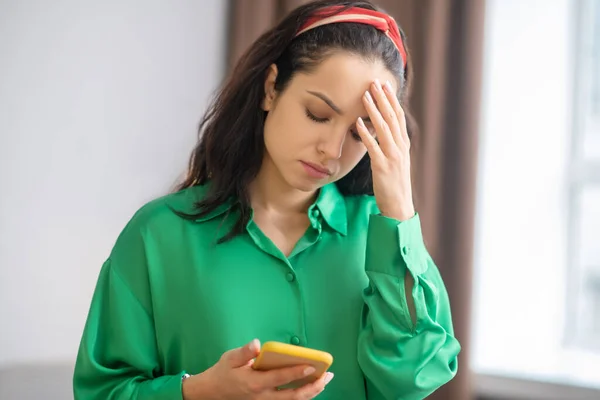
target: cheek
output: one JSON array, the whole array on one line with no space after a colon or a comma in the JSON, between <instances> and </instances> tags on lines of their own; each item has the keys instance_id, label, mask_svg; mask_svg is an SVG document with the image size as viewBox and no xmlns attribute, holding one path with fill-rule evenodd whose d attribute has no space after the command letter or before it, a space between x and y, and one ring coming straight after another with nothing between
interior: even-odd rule
<instances>
[{"instance_id":1,"label":"cheek","mask_svg":"<svg viewBox=\"0 0 600 400\"><path fill-rule=\"evenodd\" d=\"M264 131L264 138L265 146L272 157L276 158L287 153L289 148L293 145L294 132L290 132L286 127L287 127L286 121L277 115L273 114L268 116L265 122Z\"/></svg>"},{"instance_id":2,"label":"cheek","mask_svg":"<svg viewBox=\"0 0 600 400\"><path fill-rule=\"evenodd\" d=\"M344 175L351 171L365 155L367 151L363 144L359 142L352 138L348 138L350 139L345 143L340 161L340 172Z\"/></svg>"},{"instance_id":3,"label":"cheek","mask_svg":"<svg viewBox=\"0 0 600 400\"><path fill-rule=\"evenodd\" d=\"M264 133L264 137L266 148L272 152L288 153L303 147L311 141L312 127L306 117L296 109L291 107L284 107L286 104L280 104L277 108L268 115L265 122Z\"/></svg>"}]
</instances>

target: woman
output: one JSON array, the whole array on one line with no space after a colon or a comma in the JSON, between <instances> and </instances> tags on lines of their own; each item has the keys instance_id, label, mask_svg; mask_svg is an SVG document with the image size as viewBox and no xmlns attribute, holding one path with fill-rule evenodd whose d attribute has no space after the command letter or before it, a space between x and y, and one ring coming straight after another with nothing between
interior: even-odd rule
<instances>
[{"instance_id":1,"label":"woman","mask_svg":"<svg viewBox=\"0 0 600 400\"><path fill-rule=\"evenodd\" d=\"M455 376L460 347L453 335L449 304L443 282L424 245L412 198L408 134L400 99L404 99L411 69L403 37L394 21L365 1L317 1L300 7L254 43L240 61L201 123L199 142L191 158L188 174L179 191L145 205L129 222L102 268L85 328L74 374L74 390L76 399L312 399L422 399ZM315 382L296 389L275 389L313 372L306 365L260 373L250 367L260 348L259 340L287 342L330 352L335 359L330 371Z\"/></svg>"}]
</instances>

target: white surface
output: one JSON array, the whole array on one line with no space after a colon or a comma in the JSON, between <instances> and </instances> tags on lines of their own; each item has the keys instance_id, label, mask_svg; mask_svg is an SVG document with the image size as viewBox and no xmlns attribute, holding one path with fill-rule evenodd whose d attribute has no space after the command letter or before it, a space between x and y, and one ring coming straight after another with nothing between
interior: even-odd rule
<instances>
[{"instance_id":1,"label":"white surface","mask_svg":"<svg viewBox=\"0 0 600 400\"><path fill-rule=\"evenodd\" d=\"M476 238L473 366L477 372L572 383L576 385L600 385L600 356L592 353L569 351L563 348L567 279L570 251L567 247L567 171L570 141L570 116L572 67L571 24L573 2L566 0L488 0L481 151L481 168L479 180L478 224Z\"/></svg>"},{"instance_id":2,"label":"white surface","mask_svg":"<svg viewBox=\"0 0 600 400\"><path fill-rule=\"evenodd\" d=\"M196 138L196 129L209 97L220 82L224 70L226 2L219 0L188 1L135 0L123 1L29 0L0 1L0 326L0 366L14 363L68 361L74 360L98 272L118 234L135 210L145 202L168 191L184 168Z\"/></svg>"},{"instance_id":3,"label":"white surface","mask_svg":"<svg viewBox=\"0 0 600 400\"><path fill-rule=\"evenodd\" d=\"M475 381L475 392L487 399L534 400L596 400L600 399L600 390L533 380L525 380L507 376L502 377L489 375L477 374Z\"/></svg>"}]
</instances>

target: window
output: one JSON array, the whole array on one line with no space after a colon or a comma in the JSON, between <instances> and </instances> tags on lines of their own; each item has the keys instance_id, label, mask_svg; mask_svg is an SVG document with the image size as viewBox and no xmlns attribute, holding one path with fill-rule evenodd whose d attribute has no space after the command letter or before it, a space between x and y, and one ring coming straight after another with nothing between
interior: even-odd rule
<instances>
[{"instance_id":1,"label":"window","mask_svg":"<svg viewBox=\"0 0 600 400\"><path fill-rule=\"evenodd\" d=\"M475 256L474 323L472 360L475 373L600 388L600 222L600 0L487 0L482 119L481 123ZM512 387L505 385L508 394Z\"/></svg>"},{"instance_id":2,"label":"window","mask_svg":"<svg viewBox=\"0 0 600 400\"><path fill-rule=\"evenodd\" d=\"M567 316L567 327L575 327L576 335L570 334L569 329L565 330L565 345L586 349L600 351L600 0L579 0L577 4L577 31L575 37L575 57L573 127L570 167L569 203L570 215L570 248L574 249L571 265L573 272L569 278L568 309L573 312Z\"/></svg>"}]
</instances>

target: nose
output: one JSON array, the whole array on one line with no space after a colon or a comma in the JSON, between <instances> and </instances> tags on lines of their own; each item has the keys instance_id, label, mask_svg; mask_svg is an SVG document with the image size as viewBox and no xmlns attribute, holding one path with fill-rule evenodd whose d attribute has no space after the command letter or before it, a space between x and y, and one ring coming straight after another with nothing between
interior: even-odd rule
<instances>
[{"instance_id":1,"label":"nose","mask_svg":"<svg viewBox=\"0 0 600 400\"><path fill-rule=\"evenodd\" d=\"M342 149L347 136L347 130L343 129L333 129L322 134L324 135L321 136L316 149L328 159L339 159L342 154Z\"/></svg>"}]
</instances>

